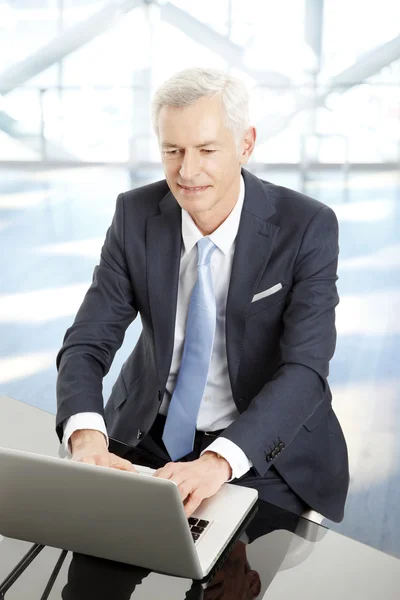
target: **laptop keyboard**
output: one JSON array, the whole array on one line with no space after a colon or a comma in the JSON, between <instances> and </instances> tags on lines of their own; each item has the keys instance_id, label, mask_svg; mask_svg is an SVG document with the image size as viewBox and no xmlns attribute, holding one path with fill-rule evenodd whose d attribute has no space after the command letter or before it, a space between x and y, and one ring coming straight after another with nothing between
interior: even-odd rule
<instances>
[{"instance_id":1,"label":"laptop keyboard","mask_svg":"<svg viewBox=\"0 0 400 600\"><path fill-rule=\"evenodd\" d=\"M196 543L209 525L210 523L211 522L203 519L198 519L194 517L190 517L188 520L189 525L193 540Z\"/></svg>"}]
</instances>

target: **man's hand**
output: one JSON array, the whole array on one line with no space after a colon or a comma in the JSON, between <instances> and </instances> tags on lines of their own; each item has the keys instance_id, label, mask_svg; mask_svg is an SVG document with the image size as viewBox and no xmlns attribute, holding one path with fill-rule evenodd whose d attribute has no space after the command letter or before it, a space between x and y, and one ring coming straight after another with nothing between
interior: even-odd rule
<instances>
[{"instance_id":1,"label":"man's hand","mask_svg":"<svg viewBox=\"0 0 400 600\"><path fill-rule=\"evenodd\" d=\"M131 463L127 460L123 459L116 455L109 452L107 446L105 438L101 432L93 430L78 430L73 433L70 439L72 455L72 460L88 464L93 464L136 473L137 472Z\"/></svg>"},{"instance_id":2,"label":"man's hand","mask_svg":"<svg viewBox=\"0 0 400 600\"><path fill-rule=\"evenodd\" d=\"M177 484L184 504L184 509L188 518L197 509L203 500L216 494L221 487L231 476L232 471L228 461L211 451L205 453L198 459L191 462L175 463L168 463L162 468L157 470L153 476L172 480Z\"/></svg>"}]
</instances>

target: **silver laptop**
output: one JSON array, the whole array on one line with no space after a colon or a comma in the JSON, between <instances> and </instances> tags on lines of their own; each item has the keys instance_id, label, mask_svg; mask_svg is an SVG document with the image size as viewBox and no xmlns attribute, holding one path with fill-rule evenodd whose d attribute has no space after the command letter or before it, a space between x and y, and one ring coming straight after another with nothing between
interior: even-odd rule
<instances>
[{"instance_id":1,"label":"silver laptop","mask_svg":"<svg viewBox=\"0 0 400 600\"><path fill-rule=\"evenodd\" d=\"M208 581L218 569L234 544L255 514L258 494L255 489L225 483L213 498L205 500L193 516L187 520L177 485L173 481L152 477L153 469L134 464L139 474L75 462L71 460L0 448L0 534L5 536L139 566L161 573L204 581Z\"/></svg>"}]
</instances>

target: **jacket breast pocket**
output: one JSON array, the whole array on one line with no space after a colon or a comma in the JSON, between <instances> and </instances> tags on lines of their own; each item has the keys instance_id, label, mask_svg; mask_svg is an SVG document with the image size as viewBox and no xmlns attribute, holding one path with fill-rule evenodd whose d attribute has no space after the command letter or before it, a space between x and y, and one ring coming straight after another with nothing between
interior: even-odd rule
<instances>
[{"instance_id":1,"label":"jacket breast pocket","mask_svg":"<svg viewBox=\"0 0 400 600\"><path fill-rule=\"evenodd\" d=\"M286 299L288 292L288 285L283 285L281 289L276 292L272 294L252 302L251 303L248 310L247 317L250 317L259 313L266 311L283 304Z\"/></svg>"}]
</instances>

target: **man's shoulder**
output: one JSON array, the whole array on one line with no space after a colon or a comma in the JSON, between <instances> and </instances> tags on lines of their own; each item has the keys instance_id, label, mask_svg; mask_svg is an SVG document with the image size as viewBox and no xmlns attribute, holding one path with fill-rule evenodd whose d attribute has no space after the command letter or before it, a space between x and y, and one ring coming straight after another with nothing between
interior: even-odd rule
<instances>
[{"instance_id":1,"label":"man's shoulder","mask_svg":"<svg viewBox=\"0 0 400 600\"><path fill-rule=\"evenodd\" d=\"M262 185L265 192L268 196L276 211L276 218L279 220L293 220L297 222L303 221L308 222L318 213L323 209L327 209L326 212L333 212L332 209L322 202L293 189L284 186L260 179Z\"/></svg>"},{"instance_id":2,"label":"man's shoulder","mask_svg":"<svg viewBox=\"0 0 400 600\"><path fill-rule=\"evenodd\" d=\"M144 212L146 215L157 214L159 204L161 201L169 191L168 185L165 179L131 189L123 193L123 197L125 208L125 210L133 210L137 213Z\"/></svg>"}]
</instances>

